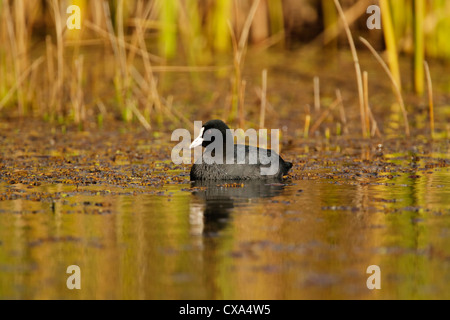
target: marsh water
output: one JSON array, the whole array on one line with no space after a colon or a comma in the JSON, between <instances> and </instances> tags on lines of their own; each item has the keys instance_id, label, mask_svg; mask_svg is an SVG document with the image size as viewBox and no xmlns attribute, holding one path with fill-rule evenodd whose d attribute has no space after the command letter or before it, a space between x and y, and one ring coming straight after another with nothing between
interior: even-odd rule
<instances>
[{"instance_id":1,"label":"marsh water","mask_svg":"<svg viewBox=\"0 0 450 320\"><path fill-rule=\"evenodd\" d=\"M99 129L56 128L44 122L5 121L1 123L0 214L0 299L386 299L450 298L450 155L448 138L430 140L417 119L412 140L404 138L400 129L402 119L391 108L392 97L389 85L382 80L374 90L374 100L381 109L374 111L386 133L383 138L357 139L357 129L346 136L302 138L303 105L311 102L312 80L300 65L291 64L289 68L277 59L268 57L269 72L278 77L269 99L283 128L281 151L283 158L294 163L290 176L282 181L191 183L189 179L189 165L175 165L169 160L174 143L170 141L170 130L145 131L134 126L116 124ZM341 83L347 96L352 97L353 77L341 75L335 79L332 73L327 79L332 83L331 89L323 89L325 102L327 92L334 92L336 83ZM81 271L81 290L68 290L67 285L67 266L78 265ZM368 278L367 267L379 265L381 273L381 290L369 290L366 284ZM210 89L209 79L196 94L202 96L195 103L201 105L221 101L220 96L199 94ZM448 114L438 112L438 130L447 131ZM218 114L214 109L205 109L199 119L206 119ZM411 119L426 118L426 109L412 113ZM442 77L435 86L445 88L448 80ZM438 101L449 104L448 96L438 95ZM359 118L349 110L349 122ZM189 75L176 79L184 83ZM346 59L340 66L351 65Z\"/></svg>"}]
</instances>

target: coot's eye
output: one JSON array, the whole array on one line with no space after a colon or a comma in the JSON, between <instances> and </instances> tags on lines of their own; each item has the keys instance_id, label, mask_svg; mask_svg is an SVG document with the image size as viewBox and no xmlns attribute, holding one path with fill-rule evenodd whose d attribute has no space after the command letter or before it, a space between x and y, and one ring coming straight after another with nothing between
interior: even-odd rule
<instances>
[{"instance_id":1,"label":"coot's eye","mask_svg":"<svg viewBox=\"0 0 450 320\"><path fill-rule=\"evenodd\" d=\"M212 132L212 131L211 129L207 130L206 134L207 133L209 136Z\"/></svg>"}]
</instances>

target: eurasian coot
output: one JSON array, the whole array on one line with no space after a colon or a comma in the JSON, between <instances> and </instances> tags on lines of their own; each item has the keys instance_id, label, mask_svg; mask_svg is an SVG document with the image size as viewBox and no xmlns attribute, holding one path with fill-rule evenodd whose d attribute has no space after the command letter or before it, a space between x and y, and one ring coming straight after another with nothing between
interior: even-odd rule
<instances>
[{"instance_id":1,"label":"eurasian coot","mask_svg":"<svg viewBox=\"0 0 450 320\"><path fill-rule=\"evenodd\" d=\"M277 153L271 150L244 145L234 144L233 136L227 125L222 120L211 120L204 124L199 135L191 144L190 149L201 145L206 148L202 158L193 165L190 172L190 177L191 181L204 180L231 180L280 179L287 174L292 167L292 163L284 161ZM222 141L215 142L216 137L222 137ZM229 146L227 149L227 140Z\"/></svg>"}]
</instances>

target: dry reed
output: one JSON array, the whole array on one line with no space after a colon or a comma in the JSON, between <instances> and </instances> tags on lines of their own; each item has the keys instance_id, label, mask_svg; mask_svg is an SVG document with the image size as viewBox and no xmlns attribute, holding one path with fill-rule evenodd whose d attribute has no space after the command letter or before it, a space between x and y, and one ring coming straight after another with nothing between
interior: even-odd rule
<instances>
[{"instance_id":1,"label":"dry reed","mask_svg":"<svg viewBox=\"0 0 450 320\"><path fill-rule=\"evenodd\" d=\"M380 64L390 79L394 87L396 94L397 99L403 114L404 121L405 131L406 136L410 137L410 131L408 117L403 98L399 87L388 67L381 57L366 39L360 37L360 41L369 49L376 59Z\"/></svg>"},{"instance_id":2,"label":"dry reed","mask_svg":"<svg viewBox=\"0 0 450 320\"><path fill-rule=\"evenodd\" d=\"M311 134L315 132L320 126L323 122L339 104L339 100L337 99L333 101L333 102L328 109L324 110L311 128L309 132Z\"/></svg>"},{"instance_id":3,"label":"dry reed","mask_svg":"<svg viewBox=\"0 0 450 320\"><path fill-rule=\"evenodd\" d=\"M344 134L349 134L347 122L347 118L344 106L342 94L340 90L338 89L336 89L336 97L339 103L338 106L339 106L339 110L341 121L343 126L343 130Z\"/></svg>"},{"instance_id":4,"label":"dry reed","mask_svg":"<svg viewBox=\"0 0 450 320\"><path fill-rule=\"evenodd\" d=\"M366 131L365 122L364 101L364 97L363 84L361 70L357 53L356 49L350 29L344 13L340 4L338 0L334 0L336 6L344 26L350 47L355 67L357 82L359 99L362 134L365 137Z\"/></svg>"},{"instance_id":5,"label":"dry reed","mask_svg":"<svg viewBox=\"0 0 450 320\"><path fill-rule=\"evenodd\" d=\"M430 69L427 61L424 61L424 66L427 82L428 95L429 109L430 124L431 136L433 139L435 136L435 130L434 105L433 88Z\"/></svg>"},{"instance_id":6,"label":"dry reed","mask_svg":"<svg viewBox=\"0 0 450 320\"><path fill-rule=\"evenodd\" d=\"M315 112L320 112L321 107L320 96L320 81L319 77L315 76L313 80L314 84L314 102Z\"/></svg>"}]
</instances>

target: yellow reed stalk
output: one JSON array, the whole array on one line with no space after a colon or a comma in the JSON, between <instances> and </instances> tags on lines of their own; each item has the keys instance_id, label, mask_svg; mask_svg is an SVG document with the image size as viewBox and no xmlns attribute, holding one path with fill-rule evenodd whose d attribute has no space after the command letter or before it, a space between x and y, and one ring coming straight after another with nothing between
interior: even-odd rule
<instances>
[{"instance_id":1,"label":"yellow reed stalk","mask_svg":"<svg viewBox=\"0 0 450 320\"><path fill-rule=\"evenodd\" d=\"M357 81L359 100L362 131L362 135L365 136L366 131L365 124L364 100L364 92L363 87L361 70L357 53L356 49L351 32L344 13L342 8L338 0L334 0L335 4L337 8L345 29L352 54L355 67Z\"/></svg>"},{"instance_id":2,"label":"yellow reed stalk","mask_svg":"<svg viewBox=\"0 0 450 320\"><path fill-rule=\"evenodd\" d=\"M314 84L314 104L315 110L316 112L320 112L321 107L320 98L320 81L319 77L315 76L313 80Z\"/></svg>"},{"instance_id":3,"label":"yellow reed stalk","mask_svg":"<svg viewBox=\"0 0 450 320\"><path fill-rule=\"evenodd\" d=\"M337 42L335 39L337 37L338 33L337 15L334 6L332 2L328 0L321 0L322 6L323 19L324 29L329 31L331 35L332 36L329 36L335 40L331 42L334 48L337 48Z\"/></svg>"},{"instance_id":4,"label":"yellow reed stalk","mask_svg":"<svg viewBox=\"0 0 450 320\"><path fill-rule=\"evenodd\" d=\"M390 79L394 87L398 103L399 103L401 110L403 114L405 128L405 132L406 136L410 137L410 131L408 117L403 98L399 87L388 67L381 57L367 40L361 37L360 36L360 41L369 49L376 59L380 64Z\"/></svg>"},{"instance_id":5,"label":"yellow reed stalk","mask_svg":"<svg viewBox=\"0 0 450 320\"><path fill-rule=\"evenodd\" d=\"M55 75L54 66L54 57L52 40L50 35L46 35L46 50L47 72L47 84L48 86L47 91L50 95L48 98L49 102L47 106L48 114L51 118L55 115L55 107L53 103L52 105L51 97L52 97L57 93L53 92L55 91L54 79Z\"/></svg>"},{"instance_id":6,"label":"yellow reed stalk","mask_svg":"<svg viewBox=\"0 0 450 320\"><path fill-rule=\"evenodd\" d=\"M280 47L284 47L285 34L284 27L283 1L275 0L268 0L267 2L269 14L270 30L272 37L267 40L272 40L272 44L268 43L267 45L271 45L280 42Z\"/></svg>"},{"instance_id":7,"label":"yellow reed stalk","mask_svg":"<svg viewBox=\"0 0 450 320\"><path fill-rule=\"evenodd\" d=\"M230 46L228 35L228 30L227 21L230 17L231 13L231 8L232 2L229 0L216 0L212 15L212 27L214 39L213 45L215 50L221 52L225 52L229 50Z\"/></svg>"},{"instance_id":8,"label":"yellow reed stalk","mask_svg":"<svg viewBox=\"0 0 450 320\"><path fill-rule=\"evenodd\" d=\"M239 39L238 46L237 59L240 65L242 66L243 58L248 41L248 38L251 26L256 13L260 3L260 0L254 0L251 8L243 27L242 32Z\"/></svg>"},{"instance_id":9,"label":"yellow reed stalk","mask_svg":"<svg viewBox=\"0 0 450 320\"><path fill-rule=\"evenodd\" d=\"M240 86L242 85L241 73L242 73L244 59L243 59L246 51L250 29L253 20L260 2L260 0L254 0L249 13L244 24L239 40L237 40L230 22L229 23L230 34L232 39L233 49L234 53L234 57L235 77L233 86L232 103L231 111L229 115L230 120L235 120L239 102L239 97L241 90Z\"/></svg>"},{"instance_id":10,"label":"yellow reed stalk","mask_svg":"<svg viewBox=\"0 0 450 320\"><path fill-rule=\"evenodd\" d=\"M305 140L306 139L309 137L309 131L311 120L311 115L309 114L308 113L305 117L304 135Z\"/></svg>"},{"instance_id":11,"label":"yellow reed stalk","mask_svg":"<svg viewBox=\"0 0 450 320\"><path fill-rule=\"evenodd\" d=\"M242 80L242 83L240 87L239 112L239 126L240 128L244 128L245 126L245 105L244 107L245 98L246 80Z\"/></svg>"},{"instance_id":12,"label":"yellow reed stalk","mask_svg":"<svg viewBox=\"0 0 450 320\"><path fill-rule=\"evenodd\" d=\"M267 69L262 70L262 81L261 100L260 118L260 122L259 125L260 129L263 129L265 125L265 119L267 100Z\"/></svg>"},{"instance_id":13,"label":"yellow reed stalk","mask_svg":"<svg viewBox=\"0 0 450 320\"><path fill-rule=\"evenodd\" d=\"M425 21L425 0L413 0L414 9L413 13L414 27L414 85L415 91L418 95L422 95L424 91L424 73L423 62L425 58L424 19Z\"/></svg>"},{"instance_id":14,"label":"yellow reed stalk","mask_svg":"<svg viewBox=\"0 0 450 320\"><path fill-rule=\"evenodd\" d=\"M369 110L369 92L368 77L368 73L369 72L365 71L363 73L363 81L364 95L365 113L366 129L367 131L366 134L368 138L370 135L370 119L369 115L370 111Z\"/></svg>"},{"instance_id":15,"label":"yellow reed stalk","mask_svg":"<svg viewBox=\"0 0 450 320\"><path fill-rule=\"evenodd\" d=\"M55 21L56 32L57 44L57 77L55 86L54 95L52 96L51 103L56 105L57 114L60 115L62 106L62 98L64 75L64 54L63 31L63 24L58 0L50 0L53 8L54 17Z\"/></svg>"},{"instance_id":16,"label":"yellow reed stalk","mask_svg":"<svg viewBox=\"0 0 450 320\"><path fill-rule=\"evenodd\" d=\"M117 38L116 43L121 43L125 42L124 27L124 0L118 0L117 3L116 19L117 27ZM125 82L129 81L128 74L129 76L128 67L126 61L126 52L124 46L117 45L119 60L123 74ZM129 84L127 82L126 86Z\"/></svg>"},{"instance_id":17,"label":"yellow reed stalk","mask_svg":"<svg viewBox=\"0 0 450 320\"><path fill-rule=\"evenodd\" d=\"M311 121L311 107L308 103L305 107L306 110L305 121L303 136L306 140L309 136L309 133Z\"/></svg>"},{"instance_id":18,"label":"yellow reed stalk","mask_svg":"<svg viewBox=\"0 0 450 320\"><path fill-rule=\"evenodd\" d=\"M23 87L22 83L19 79L22 71L21 63L22 59L20 55L16 34L9 4L9 1L3 1L5 16L8 35L10 41L11 55L13 59L14 72L15 78L14 92L17 92L18 108L19 115L24 115L24 99Z\"/></svg>"},{"instance_id":19,"label":"yellow reed stalk","mask_svg":"<svg viewBox=\"0 0 450 320\"><path fill-rule=\"evenodd\" d=\"M162 107L159 94L157 88L157 83L152 70L152 66L145 43L144 37L144 33L142 27L138 26L136 30L140 47L143 53L143 57L144 67L146 74L146 79L150 86L150 93L152 97L154 103L157 109L161 111Z\"/></svg>"},{"instance_id":20,"label":"yellow reed stalk","mask_svg":"<svg viewBox=\"0 0 450 320\"><path fill-rule=\"evenodd\" d=\"M382 20L384 36L387 50L390 70L401 92L401 88L402 90L400 71L398 57L397 47L392 17L389 0L380 0L380 6L383 19Z\"/></svg>"},{"instance_id":21,"label":"yellow reed stalk","mask_svg":"<svg viewBox=\"0 0 450 320\"><path fill-rule=\"evenodd\" d=\"M427 81L428 95L429 107L430 125L431 135L433 139L435 137L435 133L434 112L434 103L433 92L433 88L430 70L429 66L427 61L424 61L424 65Z\"/></svg>"},{"instance_id":22,"label":"yellow reed stalk","mask_svg":"<svg viewBox=\"0 0 450 320\"><path fill-rule=\"evenodd\" d=\"M85 120L85 107L83 101L83 84L82 86L83 66L84 58L82 55L74 61L74 65L75 69L76 77L74 77L75 85L73 95L72 102L74 109L74 119L75 123L79 124Z\"/></svg>"}]
</instances>

